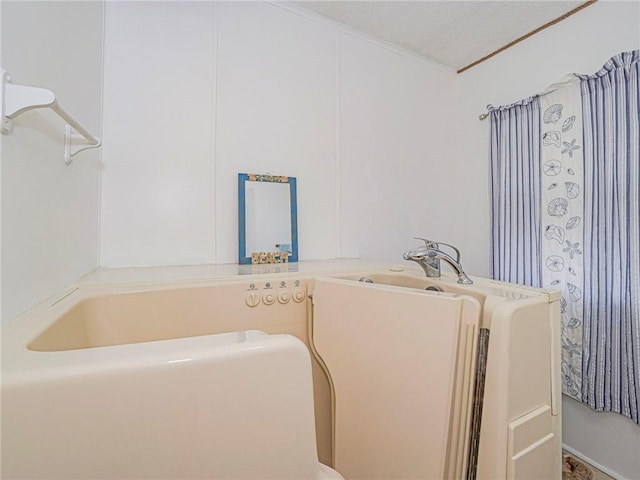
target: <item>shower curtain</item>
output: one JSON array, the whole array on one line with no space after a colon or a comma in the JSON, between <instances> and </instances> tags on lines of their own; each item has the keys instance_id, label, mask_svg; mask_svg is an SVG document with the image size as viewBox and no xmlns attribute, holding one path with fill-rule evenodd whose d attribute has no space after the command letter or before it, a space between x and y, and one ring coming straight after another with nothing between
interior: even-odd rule
<instances>
[{"instance_id":1,"label":"shower curtain","mask_svg":"<svg viewBox=\"0 0 640 480\"><path fill-rule=\"evenodd\" d=\"M561 290L563 392L597 410L617 412L640 423L640 236L640 51L621 53L607 61L601 70L592 75L572 75L540 94L511 105L496 108L489 106L491 122L491 181L492 277L501 280Z\"/></svg>"}]
</instances>

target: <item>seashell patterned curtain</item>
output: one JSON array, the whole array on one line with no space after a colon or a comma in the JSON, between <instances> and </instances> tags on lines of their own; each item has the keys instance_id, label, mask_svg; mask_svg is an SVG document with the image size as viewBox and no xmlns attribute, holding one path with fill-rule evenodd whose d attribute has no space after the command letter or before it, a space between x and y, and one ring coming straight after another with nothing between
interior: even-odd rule
<instances>
[{"instance_id":1,"label":"seashell patterned curtain","mask_svg":"<svg viewBox=\"0 0 640 480\"><path fill-rule=\"evenodd\" d=\"M617 412L640 422L640 50L615 55L594 75L571 75L562 83L551 86L547 91L514 104L497 108L489 106L491 120L492 276L501 280L561 290L563 392L597 410Z\"/></svg>"}]
</instances>

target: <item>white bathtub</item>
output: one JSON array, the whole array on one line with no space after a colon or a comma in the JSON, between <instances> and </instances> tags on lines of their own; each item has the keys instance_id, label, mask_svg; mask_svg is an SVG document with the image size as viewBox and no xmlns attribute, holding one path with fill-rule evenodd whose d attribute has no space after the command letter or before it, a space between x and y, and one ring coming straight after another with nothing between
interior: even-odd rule
<instances>
[{"instance_id":1,"label":"white bathtub","mask_svg":"<svg viewBox=\"0 0 640 480\"><path fill-rule=\"evenodd\" d=\"M341 407L340 394L332 399L330 381L317 359L311 361L312 380L306 387L301 371L288 373L286 360L260 373L214 376L213 372L223 356L251 352L247 358L282 347L282 355L308 355L310 344L309 321L322 322L323 313L313 320L314 309L308 295L324 282L351 283L366 274L379 283L374 287L416 293L428 285L438 285L450 297L467 296L479 306L478 324L492 329L478 465L478 478L518 478L528 467L528 459L546 458L559 475L560 445L557 362L554 314L559 298L552 293L477 279L474 286L458 286L450 275L428 280L416 269L356 262L325 262L269 268L219 266L99 271L2 327L2 478L325 478L336 473L321 464L334 465L336 411ZM254 435L237 437L261 419L261 408L282 403L286 397L291 401L281 414L301 404L297 420L308 418L311 397L316 421L297 429L281 421L283 442L272 444L291 453L287 456L261 450ZM468 448L460 401L447 422L447 442ZM553 450L531 455L530 445L551 434ZM470 375L456 377L463 391L473 391ZM240 403L231 399L241 398L244 417L236 415L237 432L229 422ZM332 361L333 375L340 376L341 366ZM213 461L217 456L235 460L227 464ZM537 338L539 345L526 345L527 338ZM384 458L389 452L363 452ZM278 456L278 470L268 461ZM229 333L252 330L264 331L249 334ZM256 363L267 366L266 356ZM295 437L284 435L295 430Z\"/></svg>"}]
</instances>

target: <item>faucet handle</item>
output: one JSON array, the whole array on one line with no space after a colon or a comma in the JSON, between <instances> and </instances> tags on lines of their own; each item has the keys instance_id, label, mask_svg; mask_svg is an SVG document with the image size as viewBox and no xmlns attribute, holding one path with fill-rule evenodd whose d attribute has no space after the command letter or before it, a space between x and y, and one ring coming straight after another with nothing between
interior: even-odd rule
<instances>
[{"instance_id":1,"label":"faucet handle","mask_svg":"<svg viewBox=\"0 0 640 480\"><path fill-rule=\"evenodd\" d=\"M413 237L417 240L422 240L425 244L426 249L434 249L438 250L441 244L450 248L455 252L456 256L456 262L460 263L461 254L459 250L453 245L442 242L438 242L419 237Z\"/></svg>"},{"instance_id":2,"label":"faucet handle","mask_svg":"<svg viewBox=\"0 0 640 480\"><path fill-rule=\"evenodd\" d=\"M438 249L439 247L438 243L424 238L419 237L415 237L413 238L417 240L421 240L425 243L425 247L428 248L433 248Z\"/></svg>"},{"instance_id":3,"label":"faucet handle","mask_svg":"<svg viewBox=\"0 0 640 480\"><path fill-rule=\"evenodd\" d=\"M448 247L455 251L456 255L456 262L460 263L461 254L458 248L450 244L440 242L440 245L443 245Z\"/></svg>"}]
</instances>

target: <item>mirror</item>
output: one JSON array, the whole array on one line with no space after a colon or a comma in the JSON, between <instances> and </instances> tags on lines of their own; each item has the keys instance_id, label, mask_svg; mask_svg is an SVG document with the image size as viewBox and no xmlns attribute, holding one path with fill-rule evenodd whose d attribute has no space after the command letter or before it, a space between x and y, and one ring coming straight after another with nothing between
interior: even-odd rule
<instances>
[{"instance_id":1,"label":"mirror","mask_svg":"<svg viewBox=\"0 0 640 480\"><path fill-rule=\"evenodd\" d=\"M238 177L239 235L239 264L298 262L297 227L296 181L294 177L239 173Z\"/></svg>"}]
</instances>

